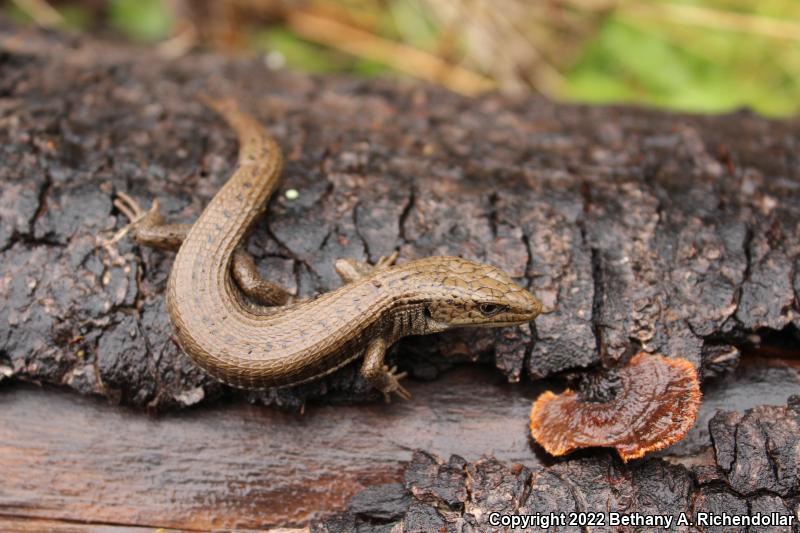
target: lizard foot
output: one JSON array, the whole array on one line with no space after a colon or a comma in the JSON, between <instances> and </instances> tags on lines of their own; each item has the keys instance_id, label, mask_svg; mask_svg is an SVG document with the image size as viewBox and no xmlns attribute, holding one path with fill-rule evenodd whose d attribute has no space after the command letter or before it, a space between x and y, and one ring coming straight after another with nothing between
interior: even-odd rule
<instances>
[{"instance_id":1,"label":"lizard foot","mask_svg":"<svg viewBox=\"0 0 800 533\"><path fill-rule=\"evenodd\" d=\"M392 266L400 253L396 251L387 257L381 256L377 262L373 265L352 259L339 259L335 262L334 269L340 277L345 283L350 283L365 277L384 270Z\"/></svg>"},{"instance_id":2,"label":"lizard foot","mask_svg":"<svg viewBox=\"0 0 800 533\"><path fill-rule=\"evenodd\" d=\"M128 219L128 223L111 238L107 241L106 245L113 244L129 233L136 239L137 233L143 230L147 231L162 226L161 211L157 198L153 200L153 204L147 211L140 206L138 202L124 192L118 192L116 197L113 202L114 205L124 217Z\"/></svg>"},{"instance_id":3,"label":"lizard foot","mask_svg":"<svg viewBox=\"0 0 800 533\"><path fill-rule=\"evenodd\" d=\"M158 199L154 199L151 207L149 211L144 210L136 200L124 192L118 192L113 204L129 221L129 226L134 226L145 220L150 225L159 225L161 221L160 211Z\"/></svg>"},{"instance_id":4,"label":"lizard foot","mask_svg":"<svg viewBox=\"0 0 800 533\"><path fill-rule=\"evenodd\" d=\"M388 256L381 256L378 260L373 267L373 271L378 271L393 266L399 255L399 251L396 251Z\"/></svg>"},{"instance_id":5,"label":"lizard foot","mask_svg":"<svg viewBox=\"0 0 800 533\"><path fill-rule=\"evenodd\" d=\"M411 393L406 390L399 382L399 381L407 376L407 372L398 372L396 366L389 368L388 366L384 366L384 384L381 390L384 396L386 403L391 403L391 393L397 394L402 400L411 400Z\"/></svg>"}]
</instances>

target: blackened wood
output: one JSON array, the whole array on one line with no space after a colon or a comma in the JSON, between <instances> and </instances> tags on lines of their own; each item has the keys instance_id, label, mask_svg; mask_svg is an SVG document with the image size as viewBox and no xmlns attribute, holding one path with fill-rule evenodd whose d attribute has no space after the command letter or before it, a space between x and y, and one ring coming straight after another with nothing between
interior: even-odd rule
<instances>
[{"instance_id":1,"label":"blackened wood","mask_svg":"<svg viewBox=\"0 0 800 533\"><path fill-rule=\"evenodd\" d=\"M316 532L441 531L509 531L499 523L500 516L529 515L549 519L544 529L577 533L588 529L599 532L668 530L685 532L716 531L768 531L791 533L797 531L796 500L800 486L797 464L800 448L798 437L800 397L794 395L785 406L758 407L745 413L723 414L711 422L712 432L725 441L721 448L715 443L716 455L705 462L687 466L653 458L625 464L610 453L599 456L567 459L546 467L531 467L521 464L508 464L489 456L472 463L454 455L447 460L418 450L404 473L405 495L392 485L378 485L361 492L352 500L360 503L335 517L319 521L311 529ZM701 512L731 519L759 515L782 517L783 521L771 526L718 525L710 528L702 522ZM611 513L637 515L642 520L664 517L673 519L671 523L622 525L613 523ZM386 501L395 502L391 513L387 513ZM735 460L729 452L729 445L735 445ZM362 502L375 502L372 510ZM717 478L707 475L709 471L720 474ZM580 521L580 513L592 523ZM542 522L534 522L533 527L542 527Z\"/></svg>"},{"instance_id":2,"label":"blackened wood","mask_svg":"<svg viewBox=\"0 0 800 533\"><path fill-rule=\"evenodd\" d=\"M228 391L201 373L172 343L162 296L173 256L136 247L124 239L110 248L102 245L125 222L110 204L115 191L127 191L146 204L158 196L170 220L192 221L225 180L235 161L236 142L228 128L193 97L200 91L233 95L270 127L287 153L285 177L265 220L255 228L249 247L263 273L306 296L336 287L333 263L338 256L374 260L398 247L404 260L435 254L456 254L494 263L518 277L544 300L547 311L532 328L461 333L402 344L397 357L413 374L430 377L448 361L492 355L510 381L599 363L614 364L641 349L687 358L705 370L765 332L783 330L797 336L800 246L800 121L770 121L745 112L719 117L682 116L638 109L558 105L536 98L488 96L472 100L413 83L335 78L319 79L267 69L261 61L198 54L171 61L145 50L78 38L68 39L2 26L0 30L0 376L61 385L142 406L190 405ZM350 368L325 381L301 389L259 395L260 402L299 405L306 397L327 394L327 399L373 396ZM283 193L290 188L300 192L293 201Z\"/></svg>"}]
</instances>

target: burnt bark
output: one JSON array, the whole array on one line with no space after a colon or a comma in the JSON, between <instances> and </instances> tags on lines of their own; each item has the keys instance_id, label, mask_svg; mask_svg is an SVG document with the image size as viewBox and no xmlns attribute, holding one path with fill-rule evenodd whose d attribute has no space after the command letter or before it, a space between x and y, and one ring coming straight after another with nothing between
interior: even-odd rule
<instances>
[{"instance_id":1,"label":"burnt bark","mask_svg":"<svg viewBox=\"0 0 800 533\"><path fill-rule=\"evenodd\" d=\"M511 381L600 364L615 365L640 349L683 357L712 373L765 333L779 331L798 336L800 277L800 120L773 121L745 112L715 117L686 116L632 108L559 105L534 97L514 99L496 95L468 99L416 83L307 76L268 70L261 61L197 53L171 61L135 47L30 33L22 37L6 25L0 38L0 377L57 384L139 406L190 405L229 391L203 374L172 342L162 296L173 255L140 248L125 239L112 246L103 245L125 222L111 204L115 191L126 191L146 204L158 196L169 220L191 222L233 170L236 140L222 122L193 97L200 91L235 96L274 132L287 155L283 181L248 243L263 273L306 296L337 287L333 261L342 256L373 261L398 247L402 261L434 254L454 254L489 262L505 269L542 298L547 310L533 326L499 331L465 331L402 343L393 355L414 375L428 379L455 360L491 358ZM323 381L292 390L243 395L266 403L296 405L324 393L331 402L375 396L350 367ZM283 194L290 188L300 192L294 201Z\"/></svg>"},{"instance_id":2,"label":"burnt bark","mask_svg":"<svg viewBox=\"0 0 800 533\"><path fill-rule=\"evenodd\" d=\"M765 406L745 411L745 415L720 413L710 423L715 453L705 461L696 459L683 464L654 458L623 465L612 453L564 460L549 466L528 467L521 464L509 464L490 457L473 462L454 455L448 460L417 450L404 473L405 493L395 485L377 485L354 495L347 512L315 523L311 531L332 533L341 532L509 531L491 520L493 512L502 515L537 515L550 519L549 526L535 523L528 527L560 532L586 531L588 523L580 520L592 520L591 531L603 532L668 530L685 532L732 531L770 531L791 533L798 531L795 516L800 478L797 472L797 462L800 452L798 433L800 397L793 396L787 406ZM757 515L793 517L792 525L744 526L707 526L701 513L712 513L719 517L752 517ZM640 518L673 517L670 526L613 524L611 512ZM686 522L677 522L682 514Z\"/></svg>"}]
</instances>

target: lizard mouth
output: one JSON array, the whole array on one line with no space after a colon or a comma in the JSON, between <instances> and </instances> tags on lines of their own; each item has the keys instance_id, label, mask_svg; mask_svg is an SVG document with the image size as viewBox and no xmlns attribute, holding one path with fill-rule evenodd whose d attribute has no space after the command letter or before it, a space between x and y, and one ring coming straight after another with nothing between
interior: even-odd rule
<instances>
[{"instance_id":1,"label":"lizard mouth","mask_svg":"<svg viewBox=\"0 0 800 533\"><path fill-rule=\"evenodd\" d=\"M490 322L482 324L473 325L479 327L492 328L507 327L521 325L529 322L533 320L533 318L524 318L517 320L512 320L500 322Z\"/></svg>"}]
</instances>

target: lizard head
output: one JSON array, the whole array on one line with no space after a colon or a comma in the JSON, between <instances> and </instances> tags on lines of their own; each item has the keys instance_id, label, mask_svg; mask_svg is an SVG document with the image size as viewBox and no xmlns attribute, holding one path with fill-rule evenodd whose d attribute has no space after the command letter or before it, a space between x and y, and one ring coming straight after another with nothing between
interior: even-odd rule
<instances>
[{"instance_id":1,"label":"lizard head","mask_svg":"<svg viewBox=\"0 0 800 533\"><path fill-rule=\"evenodd\" d=\"M464 259L452 257L437 257L436 262L436 274L431 276L428 294L430 295L425 309L428 331L438 331L459 327L498 327L520 324L532 321L541 313L542 305L535 296L512 280L510 276L496 267Z\"/></svg>"}]
</instances>

